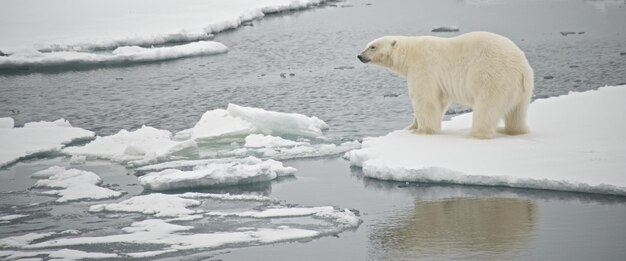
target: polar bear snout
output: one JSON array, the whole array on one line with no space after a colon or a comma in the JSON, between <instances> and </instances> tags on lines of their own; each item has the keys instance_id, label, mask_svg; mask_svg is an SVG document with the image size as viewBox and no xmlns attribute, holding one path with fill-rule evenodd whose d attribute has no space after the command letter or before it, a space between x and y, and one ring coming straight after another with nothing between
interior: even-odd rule
<instances>
[{"instance_id":1,"label":"polar bear snout","mask_svg":"<svg viewBox=\"0 0 626 261\"><path fill-rule=\"evenodd\" d=\"M364 54L359 54L358 56L357 54L357 58L363 63L367 63L370 62L370 59L363 55Z\"/></svg>"}]
</instances>

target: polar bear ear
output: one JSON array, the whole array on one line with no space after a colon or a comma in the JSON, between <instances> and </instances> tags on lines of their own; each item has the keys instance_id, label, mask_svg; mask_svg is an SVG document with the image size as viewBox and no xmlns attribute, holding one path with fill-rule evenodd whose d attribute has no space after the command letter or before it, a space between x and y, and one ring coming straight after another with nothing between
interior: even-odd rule
<instances>
[{"instance_id":1,"label":"polar bear ear","mask_svg":"<svg viewBox=\"0 0 626 261\"><path fill-rule=\"evenodd\" d=\"M397 43L397 41L398 40L394 39L391 44L392 47L395 47Z\"/></svg>"}]
</instances>

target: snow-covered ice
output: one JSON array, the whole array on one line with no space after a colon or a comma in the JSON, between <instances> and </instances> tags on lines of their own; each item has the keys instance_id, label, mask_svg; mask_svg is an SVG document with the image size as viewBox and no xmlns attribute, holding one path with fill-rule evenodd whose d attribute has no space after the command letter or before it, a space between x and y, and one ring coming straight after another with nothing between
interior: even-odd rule
<instances>
[{"instance_id":1,"label":"snow-covered ice","mask_svg":"<svg viewBox=\"0 0 626 261\"><path fill-rule=\"evenodd\" d=\"M13 119L10 118L2 120L4 128L0 128L0 142L2 149L0 149L0 167L11 164L23 158L42 154L59 152L64 146L76 140L91 139L95 134L90 131L71 126L68 121L62 119L52 122L44 122L28 123L20 128L13 128Z\"/></svg>"},{"instance_id":2,"label":"snow-covered ice","mask_svg":"<svg viewBox=\"0 0 626 261\"><path fill-rule=\"evenodd\" d=\"M84 146L77 146L65 148L63 152L72 155L79 155L103 159L108 159L115 162L124 163L135 161L140 164L147 164L170 156L177 153L193 153L198 146L193 140L179 142L171 139L172 135L168 130L160 130L146 125L141 128L133 131L121 130L116 134L97 138Z\"/></svg>"},{"instance_id":3,"label":"snow-covered ice","mask_svg":"<svg viewBox=\"0 0 626 261\"><path fill-rule=\"evenodd\" d=\"M185 171L177 169L166 169L162 171L149 173L138 178L141 185L146 189L154 190L158 191L187 188L238 185L269 181L278 177L292 175L297 171L291 167L286 167L280 162L271 159L265 160L250 157L245 160L225 163L211 163L204 165L199 165L190 171Z\"/></svg>"},{"instance_id":4,"label":"snow-covered ice","mask_svg":"<svg viewBox=\"0 0 626 261\"><path fill-rule=\"evenodd\" d=\"M227 52L228 48L220 43L212 41L201 41L182 45L162 47L147 48L136 46L128 46L118 47L109 54L72 51L46 52L40 52L36 50L19 50L9 56L0 56L0 68L6 67L25 66L48 66L71 65L118 64L169 60L196 56L217 54Z\"/></svg>"},{"instance_id":5,"label":"snow-covered ice","mask_svg":"<svg viewBox=\"0 0 626 261\"><path fill-rule=\"evenodd\" d=\"M98 175L92 172L74 169L66 169L63 167L54 166L32 174L31 177L40 179L34 185L35 188L51 188L54 189L42 192L42 194L61 196L55 201L62 202L81 200L93 200L113 198L122 196L122 192L112 190L97 186L103 182Z\"/></svg>"},{"instance_id":6,"label":"snow-covered ice","mask_svg":"<svg viewBox=\"0 0 626 261\"><path fill-rule=\"evenodd\" d=\"M175 1L163 0L138 0L134 1L112 0L108 1L52 0L7 0L2 3L5 8L0 9L0 36L0 51L11 55L1 58L0 64L24 65L24 61L11 56L23 50L37 50L49 58L30 65L49 63L53 64L100 59L104 57L79 52L115 49L119 47L130 48L133 53L141 47L184 42L205 41L212 38L212 34L238 27L244 22L263 17L264 15L283 11L305 8L324 2L324 0L242 0L220 1L186 0ZM171 60L171 56L153 55L149 60L163 58ZM103 59L126 60L125 58L109 58ZM184 56L177 52L176 57Z\"/></svg>"},{"instance_id":7,"label":"snow-covered ice","mask_svg":"<svg viewBox=\"0 0 626 261\"><path fill-rule=\"evenodd\" d=\"M140 213L157 217L174 217L191 215L196 214L196 211L188 208L199 206L202 202L197 200L184 198L174 195L154 193L152 194L136 196L118 203L104 204L94 205L89 208L89 212L129 212Z\"/></svg>"},{"instance_id":8,"label":"snow-covered ice","mask_svg":"<svg viewBox=\"0 0 626 261\"><path fill-rule=\"evenodd\" d=\"M451 121L443 123L442 133L435 135L416 135L404 130L396 131L382 137L366 139L363 144L363 148L345 153L352 165L362 167L365 176L387 180L501 186L626 195L626 179L623 174L626 169L626 122L621 117L626 111L626 86L617 86L581 93L571 93L565 96L536 100L529 108L529 125L532 132L526 135L514 136L499 135L493 140L475 140L467 137L471 123L472 113L455 117Z\"/></svg>"},{"instance_id":9,"label":"snow-covered ice","mask_svg":"<svg viewBox=\"0 0 626 261\"><path fill-rule=\"evenodd\" d=\"M226 110L231 115L242 119L252 123L257 128L260 133L277 136L288 135L318 138L322 137L322 131L328 129L328 125L323 121L316 117L310 117L305 115L294 113L289 113L270 111L258 108L246 107L233 104L229 104Z\"/></svg>"}]
</instances>

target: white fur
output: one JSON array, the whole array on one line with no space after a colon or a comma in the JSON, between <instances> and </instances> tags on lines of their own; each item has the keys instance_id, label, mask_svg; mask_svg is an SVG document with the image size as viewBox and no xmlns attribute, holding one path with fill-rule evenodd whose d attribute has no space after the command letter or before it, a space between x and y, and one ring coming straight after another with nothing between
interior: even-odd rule
<instances>
[{"instance_id":1,"label":"white fur","mask_svg":"<svg viewBox=\"0 0 626 261\"><path fill-rule=\"evenodd\" d=\"M419 134L431 134L440 131L442 117L451 102L472 106L473 111L473 121L470 136L485 139L494 137L498 123L503 117L505 125L503 133L511 135L523 134L529 132L526 122L526 113L534 87L534 74L523 52L508 38L488 32L473 32L450 38L444 38L429 36L410 37L404 36L386 36L372 41L360 55L361 59L390 69L405 77L408 82L408 91L414 111L414 122L407 128Z\"/></svg>"}]
</instances>

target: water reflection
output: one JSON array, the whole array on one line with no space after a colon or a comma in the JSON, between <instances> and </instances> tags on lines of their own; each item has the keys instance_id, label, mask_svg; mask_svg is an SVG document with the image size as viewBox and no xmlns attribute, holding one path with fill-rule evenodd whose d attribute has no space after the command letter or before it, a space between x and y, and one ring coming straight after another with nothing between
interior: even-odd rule
<instances>
[{"instance_id":1,"label":"water reflection","mask_svg":"<svg viewBox=\"0 0 626 261\"><path fill-rule=\"evenodd\" d=\"M413 208L394 213L385 220L376 224L370 235L370 249L377 249L369 254L373 260L393 260L404 259L411 260L419 258L431 258L439 256L476 259L518 256L516 253L529 248L533 239L533 231L538 218L538 208L535 203L527 199L505 198L453 198L444 200L430 201L416 199Z\"/></svg>"}]
</instances>

